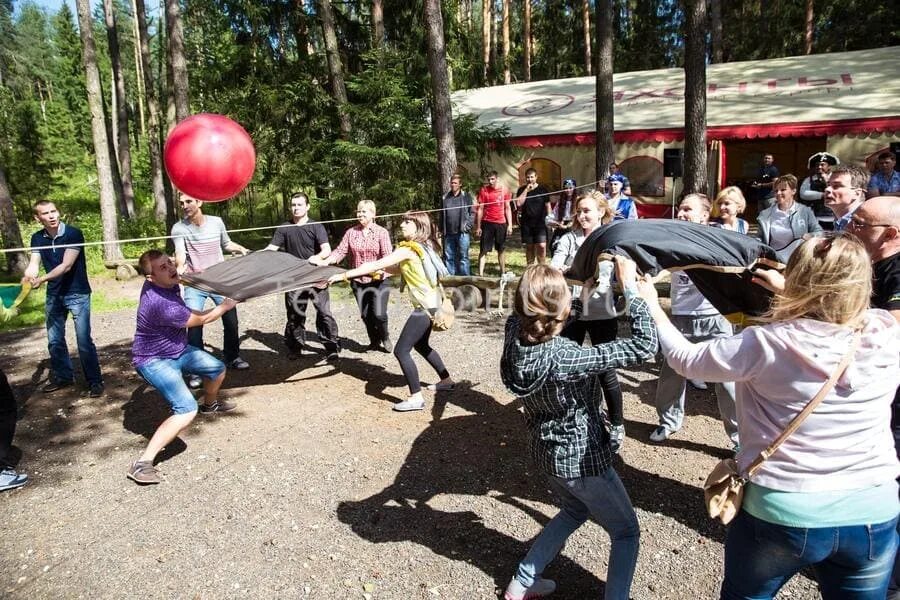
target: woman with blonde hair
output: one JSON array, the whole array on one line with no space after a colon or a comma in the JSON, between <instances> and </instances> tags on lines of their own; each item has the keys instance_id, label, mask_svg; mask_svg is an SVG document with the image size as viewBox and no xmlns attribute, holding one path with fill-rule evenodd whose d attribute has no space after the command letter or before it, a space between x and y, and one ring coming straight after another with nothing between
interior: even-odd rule
<instances>
[{"instance_id":1,"label":"woman with blonde hair","mask_svg":"<svg viewBox=\"0 0 900 600\"><path fill-rule=\"evenodd\" d=\"M750 478L739 514L729 525L725 547L725 571L721 598L771 599L791 577L806 567L812 567L824 598L884 599L897 547L897 517L899 509L896 478L900 472L890 427L891 402L900 379L900 358L897 351L900 328L888 311L868 308L872 282L871 261L861 244L853 237L841 234L804 241L789 259L783 293L775 297L767 324L746 328L736 336L692 344L672 325L659 305L653 285L644 281L639 286L657 323L662 351L672 368L687 377L698 377L710 381L735 381L741 448L736 460L742 473L810 402L848 354L852 361L820 404Z\"/></svg>"},{"instance_id":2,"label":"woman with blonde hair","mask_svg":"<svg viewBox=\"0 0 900 600\"><path fill-rule=\"evenodd\" d=\"M336 264L349 256L349 266L353 269L365 263L377 260L389 255L392 251L390 236L387 229L375 223L376 205L370 200L361 200L357 206L358 223L346 231L339 245L324 259L314 256L308 259L311 264L322 265ZM366 271L352 281L351 286L357 301L362 319L365 325L369 340L369 349L390 352L394 349L388 333L388 319L387 308L389 296L389 287L383 285L384 281L383 273Z\"/></svg>"},{"instance_id":3,"label":"woman with blonde hair","mask_svg":"<svg viewBox=\"0 0 900 600\"><path fill-rule=\"evenodd\" d=\"M541 577L544 569L560 551L570 535L592 516L611 537L611 545L605 592L606 600L628 600L637 559L640 533L637 519L627 492L612 466L612 454L597 403L599 375L607 370L636 365L652 357L658 346L645 302L637 297L635 263L623 257L616 257L617 275L625 290L626 312L631 320L632 337L586 348L559 335L568 321L579 315L592 287L591 281L583 288L581 299L571 300L571 292L562 274L550 265L529 266L523 274L515 294L515 313L507 319L501 366L501 377L506 387L523 402L532 458L547 477L550 485L561 501L561 510L541 531L505 591L504 600L524 600L548 595L556 589L555 582Z\"/></svg>"},{"instance_id":4,"label":"woman with blonde hair","mask_svg":"<svg viewBox=\"0 0 900 600\"><path fill-rule=\"evenodd\" d=\"M562 336L572 340L581 345L588 334L592 345L609 342L616 339L618 326L614 295L611 283L612 263L607 261L599 265L604 277L598 277L598 286L594 289L579 319L571 321L562 332ZM613 220L613 214L603 193L595 191L578 197L573 208L574 224L572 229L561 237L551 260L551 265L563 273L567 272L574 258L584 241L594 230ZM606 403L612 452L618 453L624 441L625 435L622 392L615 369L610 369L600 374L600 386ZM579 296L582 286L573 286L572 296Z\"/></svg>"},{"instance_id":5,"label":"woman with blonde hair","mask_svg":"<svg viewBox=\"0 0 900 600\"><path fill-rule=\"evenodd\" d=\"M404 325L393 351L407 382L410 394L408 399L394 405L393 410L403 412L424 409L425 402L421 392L418 370L411 356L412 349L416 350L438 374L440 380L429 387L436 391L452 390L454 383L439 354L429 343L433 315L437 312L443 300L441 288L428 277L424 261L430 260L429 251L436 254L440 251L429 216L425 212L408 211L403 218L399 227L404 240L388 255L375 261L364 263L341 274L332 275L328 283L342 281L381 271L400 275L408 290L414 309Z\"/></svg>"},{"instance_id":6,"label":"woman with blonde hair","mask_svg":"<svg viewBox=\"0 0 900 600\"><path fill-rule=\"evenodd\" d=\"M718 211L718 215L716 222L721 228L738 232L738 233L747 234L749 230L747 221L739 217L746 209L746 200L739 187L733 186L729 186L721 190L717 195L715 201L715 205Z\"/></svg>"}]
</instances>

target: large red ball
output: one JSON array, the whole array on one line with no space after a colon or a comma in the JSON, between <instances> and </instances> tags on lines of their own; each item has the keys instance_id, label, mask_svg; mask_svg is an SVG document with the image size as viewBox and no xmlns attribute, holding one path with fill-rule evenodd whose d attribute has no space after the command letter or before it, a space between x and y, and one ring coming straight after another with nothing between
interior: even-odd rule
<instances>
[{"instance_id":1,"label":"large red ball","mask_svg":"<svg viewBox=\"0 0 900 600\"><path fill-rule=\"evenodd\" d=\"M164 149L165 167L174 186L185 194L200 200L214 202L226 200L239 194L251 180L254 172L256 155L252 140L246 131L234 121L223 115L204 113L185 118L168 134Z\"/></svg>"}]
</instances>

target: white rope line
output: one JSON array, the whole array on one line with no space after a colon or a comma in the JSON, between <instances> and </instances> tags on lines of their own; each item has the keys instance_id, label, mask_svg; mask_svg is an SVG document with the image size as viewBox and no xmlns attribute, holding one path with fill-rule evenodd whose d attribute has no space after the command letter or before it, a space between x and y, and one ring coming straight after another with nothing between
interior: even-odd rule
<instances>
[{"instance_id":1,"label":"white rope line","mask_svg":"<svg viewBox=\"0 0 900 600\"><path fill-rule=\"evenodd\" d=\"M186 236L162 235L164 236L154 236L113 240L87 241L80 243L54 245L53 248L60 249L135 243L173 239ZM227 233L240 233L275 229L286 226L282 224L225 230ZM331 224L357 222L357 218L340 218L342 219L318 220L299 226L304 226L308 224ZM463 208L476 207L480 204L476 201L461 207L416 210L415 212L436 213ZM18 252L28 252L33 249L29 247L8 248L0 249L0 253L4 254ZM407 211L400 213L393 213L375 216L374 220L402 217ZM532 197L550 196L562 193L565 189L533 195ZM510 200L499 200L483 203L482 207L514 200L511 193ZM576 187L575 190L595 186L603 180L600 180ZM195 238L198 241L207 241L220 237L215 236Z\"/></svg>"}]
</instances>

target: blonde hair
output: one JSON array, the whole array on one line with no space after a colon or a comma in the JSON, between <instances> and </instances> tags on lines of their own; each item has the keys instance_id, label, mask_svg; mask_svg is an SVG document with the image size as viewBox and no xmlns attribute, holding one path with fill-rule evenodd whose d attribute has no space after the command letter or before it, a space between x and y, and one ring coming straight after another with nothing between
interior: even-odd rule
<instances>
[{"instance_id":1,"label":"blonde hair","mask_svg":"<svg viewBox=\"0 0 900 600\"><path fill-rule=\"evenodd\" d=\"M728 186L720 191L715 198L716 212L718 212L718 204L726 199L731 200L736 206L738 215L742 214L746 208L746 200L741 190L736 186Z\"/></svg>"},{"instance_id":2,"label":"blonde hair","mask_svg":"<svg viewBox=\"0 0 900 600\"><path fill-rule=\"evenodd\" d=\"M792 174L788 173L777 177L773 184L773 189L776 190L783 184L785 185L790 189L796 191L797 189L798 181L797 177Z\"/></svg>"},{"instance_id":3,"label":"blonde hair","mask_svg":"<svg viewBox=\"0 0 900 600\"><path fill-rule=\"evenodd\" d=\"M602 213L599 221L602 224L606 224L612 221L614 217L614 215L610 209L608 200L604 194L597 190L595 190L588 193L582 194L577 198L573 207L573 210L577 212L579 205L584 201L589 200L593 200L598 209L598 211Z\"/></svg>"},{"instance_id":4,"label":"blonde hair","mask_svg":"<svg viewBox=\"0 0 900 600\"><path fill-rule=\"evenodd\" d=\"M358 202L357 206L357 210L363 209L367 209L372 210L373 214L377 214L375 203L373 201L365 199Z\"/></svg>"},{"instance_id":5,"label":"blonde hair","mask_svg":"<svg viewBox=\"0 0 900 600\"><path fill-rule=\"evenodd\" d=\"M534 264L525 269L515 293L515 311L521 321L519 337L522 343L531 344L542 343L550 340L561 332L569 315L571 300L571 295L565 279L560 271L548 265Z\"/></svg>"},{"instance_id":6,"label":"blonde hair","mask_svg":"<svg viewBox=\"0 0 900 600\"><path fill-rule=\"evenodd\" d=\"M809 239L799 246L791 256L787 265L784 292L774 298L768 321L785 321L800 318L808 318L840 325L855 324L868 308L872 290L872 273L871 260L862 244L852 234L838 233Z\"/></svg>"}]
</instances>

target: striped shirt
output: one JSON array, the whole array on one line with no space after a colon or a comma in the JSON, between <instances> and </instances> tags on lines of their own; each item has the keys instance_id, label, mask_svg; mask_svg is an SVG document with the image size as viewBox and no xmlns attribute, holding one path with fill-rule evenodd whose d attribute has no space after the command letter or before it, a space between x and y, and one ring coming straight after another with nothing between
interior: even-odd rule
<instances>
[{"instance_id":1,"label":"striped shirt","mask_svg":"<svg viewBox=\"0 0 900 600\"><path fill-rule=\"evenodd\" d=\"M627 310L631 320L632 337L585 348L570 340L557 336L544 343L527 345L519 340L521 320L515 313L507 320L500 375L507 388L523 401L532 457L539 467L547 474L568 479L600 475L611 466L612 458L608 435L602 423L599 402L602 397L598 376L603 370L636 365L652 357L658 348L656 330L646 303L638 297L631 301ZM581 301L575 299L570 319L579 317L581 310Z\"/></svg>"},{"instance_id":2,"label":"striped shirt","mask_svg":"<svg viewBox=\"0 0 900 600\"><path fill-rule=\"evenodd\" d=\"M341 262L349 253L349 268L353 269L365 263L377 260L390 254L393 250L388 230L375 223L371 223L363 229L362 225L355 225L346 231L340 243L330 256L329 260L334 263ZM369 283L373 278L369 276L361 276L355 279L360 283Z\"/></svg>"},{"instance_id":3,"label":"striped shirt","mask_svg":"<svg viewBox=\"0 0 900 600\"><path fill-rule=\"evenodd\" d=\"M171 232L176 253L184 253L186 257L187 273L200 273L212 266L224 261L223 248L231 242L223 222L219 217L204 215L202 224L198 226L185 219L174 224Z\"/></svg>"}]
</instances>

